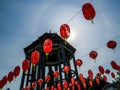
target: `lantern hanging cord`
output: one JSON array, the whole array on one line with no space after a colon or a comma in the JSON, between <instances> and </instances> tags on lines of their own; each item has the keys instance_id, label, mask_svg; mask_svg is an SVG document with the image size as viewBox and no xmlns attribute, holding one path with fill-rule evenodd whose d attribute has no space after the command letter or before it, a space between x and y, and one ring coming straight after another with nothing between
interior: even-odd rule
<instances>
[{"instance_id":1,"label":"lantern hanging cord","mask_svg":"<svg viewBox=\"0 0 120 90\"><path fill-rule=\"evenodd\" d=\"M118 57L112 60L116 60L120 59L120 57Z\"/></svg>"}]
</instances>

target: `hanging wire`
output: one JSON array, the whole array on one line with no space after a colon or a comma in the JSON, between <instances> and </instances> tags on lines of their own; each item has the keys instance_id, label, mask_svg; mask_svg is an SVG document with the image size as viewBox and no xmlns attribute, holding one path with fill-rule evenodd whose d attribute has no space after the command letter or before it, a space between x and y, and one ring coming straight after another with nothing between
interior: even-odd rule
<instances>
[{"instance_id":1,"label":"hanging wire","mask_svg":"<svg viewBox=\"0 0 120 90\"><path fill-rule=\"evenodd\" d=\"M77 13L66 22L67 24L75 18L82 10L80 9ZM88 1L91 3L93 0Z\"/></svg>"},{"instance_id":2,"label":"hanging wire","mask_svg":"<svg viewBox=\"0 0 120 90\"><path fill-rule=\"evenodd\" d=\"M81 13L82 10L80 9L77 13L66 22L67 24L73 20L79 13ZM100 46L93 50L98 50L104 46L106 44L104 44ZM120 35L119 33L118 35L113 38L114 39L118 38ZM88 53L82 56L81 57L81 58L86 56L90 53ZM88 1L91 3L93 0ZM60 31L58 29L58 31L56 33Z\"/></svg>"},{"instance_id":3,"label":"hanging wire","mask_svg":"<svg viewBox=\"0 0 120 90\"><path fill-rule=\"evenodd\" d=\"M102 45L98 47L95 49L93 50L98 50L102 48L105 44L102 44ZM111 39L112 40L117 38L120 37L120 32L119 34ZM84 55L79 58L82 58L88 55L89 53L90 52L87 53Z\"/></svg>"},{"instance_id":4,"label":"hanging wire","mask_svg":"<svg viewBox=\"0 0 120 90\"><path fill-rule=\"evenodd\" d=\"M94 1L92 0L88 1L90 2Z\"/></svg>"},{"instance_id":5,"label":"hanging wire","mask_svg":"<svg viewBox=\"0 0 120 90\"><path fill-rule=\"evenodd\" d=\"M80 9L73 17L66 22L67 24L75 18L82 10Z\"/></svg>"},{"instance_id":6,"label":"hanging wire","mask_svg":"<svg viewBox=\"0 0 120 90\"><path fill-rule=\"evenodd\" d=\"M118 35L113 38L114 39L118 38L120 36L120 32Z\"/></svg>"},{"instance_id":7,"label":"hanging wire","mask_svg":"<svg viewBox=\"0 0 120 90\"><path fill-rule=\"evenodd\" d=\"M73 20L79 13L81 13L82 10L80 9L77 13L66 22L67 24ZM106 44L104 44L100 46L93 50L98 50L104 46ZM118 35L113 38L114 39L118 38L120 35L119 33ZM88 53L82 56L81 57L81 58L86 56L90 53ZM88 1L91 3L93 0ZM58 31L56 33L60 31L58 29Z\"/></svg>"},{"instance_id":8,"label":"hanging wire","mask_svg":"<svg viewBox=\"0 0 120 90\"><path fill-rule=\"evenodd\" d=\"M68 23L74 19L82 10L80 9L73 17L66 22L67 23ZM93 0L88 1L91 3Z\"/></svg>"},{"instance_id":9,"label":"hanging wire","mask_svg":"<svg viewBox=\"0 0 120 90\"><path fill-rule=\"evenodd\" d=\"M66 22L67 24L73 20L79 13L81 13L82 10L81 9L73 16ZM88 1L91 3L93 0ZM58 33L60 31L58 30L56 33Z\"/></svg>"},{"instance_id":10,"label":"hanging wire","mask_svg":"<svg viewBox=\"0 0 120 90\"><path fill-rule=\"evenodd\" d=\"M120 37L120 32L119 34L111 39L112 40L116 39ZM106 44L104 44L99 47L93 50L98 50L104 46ZM103 66L107 65L109 61L105 62L102 64ZM86 53L86 54L80 57L81 58L86 56L90 53ZM120 59L120 55L119 57L113 59L111 60L116 60ZM85 70L81 72L83 72L83 73L89 70ZM90 68L93 69L95 67ZM119 62L118 61L118 63L119 63ZM110 63L109 64L110 66Z\"/></svg>"},{"instance_id":11,"label":"hanging wire","mask_svg":"<svg viewBox=\"0 0 120 90\"><path fill-rule=\"evenodd\" d=\"M103 66L110 65L111 66L110 62L109 64L108 62L109 61L105 62L101 65ZM120 57L118 57L112 60L116 60L120 59ZM89 68L91 69L95 69L94 65L93 67ZM81 72L85 72L89 70L84 70ZM118 65L119 65L119 64L118 63ZM99 64L99 66L100 66L100 65Z\"/></svg>"}]
</instances>

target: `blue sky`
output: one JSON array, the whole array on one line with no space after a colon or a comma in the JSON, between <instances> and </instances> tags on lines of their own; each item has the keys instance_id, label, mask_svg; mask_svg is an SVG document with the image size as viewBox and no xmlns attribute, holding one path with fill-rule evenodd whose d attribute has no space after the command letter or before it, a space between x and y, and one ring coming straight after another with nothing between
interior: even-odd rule
<instances>
[{"instance_id":1,"label":"blue sky","mask_svg":"<svg viewBox=\"0 0 120 90\"><path fill-rule=\"evenodd\" d=\"M24 53L23 48L27 47L30 44L40 36L51 29L52 32L55 32L59 34L59 28L61 24L65 23L71 19L81 8L84 3L89 2L89 0L49 0L51 1L45 0L0 0L0 51L1 49L0 55L1 59L0 68L0 78L1 80L3 76L8 74L8 72L13 70L15 66L19 65L21 66L22 61L25 57ZM97 66L102 65L105 69L109 68L110 70L114 72L114 71L110 66L110 62L111 60L115 60L119 65L120 63L120 16L120 1L118 0L94 0L91 2L94 7L96 11L96 15L94 19L94 24L93 24L89 21L84 19L82 12L79 13L73 20L68 23L71 29L71 35L68 41L71 45L77 49L75 55L76 59L79 58L83 60L83 65L79 71L80 72L82 72L86 77L87 75L87 71L88 69L92 69L94 73L98 72ZM20 76L16 78L16 80L5 86L3 90L8 87L9 87L13 90L18 90L20 84L21 76L20 74ZM111 39L115 40L118 44L115 51L114 53L113 50L109 49L106 47L106 43ZM98 52L98 56L96 60L96 64L92 59L89 58L88 54L91 50L95 50ZM113 79L109 79L110 83Z\"/></svg>"}]
</instances>

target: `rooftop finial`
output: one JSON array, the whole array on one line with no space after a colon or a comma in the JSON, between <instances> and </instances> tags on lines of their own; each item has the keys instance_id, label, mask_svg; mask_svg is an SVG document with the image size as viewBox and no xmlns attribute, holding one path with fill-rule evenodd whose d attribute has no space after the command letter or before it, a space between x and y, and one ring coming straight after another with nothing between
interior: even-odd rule
<instances>
[{"instance_id":1,"label":"rooftop finial","mask_svg":"<svg viewBox=\"0 0 120 90\"><path fill-rule=\"evenodd\" d=\"M50 28L50 32L51 34L51 30Z\"/></svg>"}]
</instances>

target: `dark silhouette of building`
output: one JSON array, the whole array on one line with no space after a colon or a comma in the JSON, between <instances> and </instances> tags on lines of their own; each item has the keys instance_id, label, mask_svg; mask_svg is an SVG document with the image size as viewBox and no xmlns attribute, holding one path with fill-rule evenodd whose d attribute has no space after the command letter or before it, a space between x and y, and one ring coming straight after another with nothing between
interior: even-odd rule
<instances>
[{"instance_id":1,"label":"dark silhouette of building","mask_svg":"<svg viewBox=\"0 0 120 90\"><path fill-rule=\"evenodd\" d=\"M31 53L35 50L39 51L40 55L40 59L36 66L34 67L30 62L30 67L27 73L27 74L23 72L21 81L20 90L23 88L24 88L29 85L30 87L33 81L34 82L38 83L37 82L38 79L42 78L44 82L43 83L40 87L37 83L36 89L35 87L34 90L39 90L44 89L48 86L50 87L54 84L56 87L57 85L57 83L61 83L61 87L63 88L63 81L66 80L67 80L68 83L72 82L70 80L71 77L73 77L76 79L74 80L79 80L78 75L77 66L76 68L75 62L75 58L74 54L76 50L76 49L67 42L65 44L65 40L60 37L60 36L55 33L45 33L36 40L31 44L25 48L24 49L25 54L26 58L26 59L30 60ZM43 51L43 44L45 39L51 39L53 43L53 48L51 53L49 53L47 61L46 58L45 53ZM52 77L49 84L47 85L46 86L45 79L46 73L50 75ZM56 83L53 74L51 74L55 71L58 71L60 74L59 78L58 76L58 80ZM63 70L64 66L66 66L66 65L70 67L70 71L67 76ZM74 61L72 62L74 69L71 68L71 64L70 61ZM49 69L46 69L47 68Z\"/></svg>"},{"instance_id":2,"label":"dark silhouette of building","mask_svg":"<svg viewBox=\"0 0 120 90\"><path fill-rule=\"evenodd\" d=\"M36 50L40 53L40 55L39 62L34 67L30 62L30 67L27 73L23 72L21 80L20 90L21 90L27 87L28 86L32 86L32 83L35 82L36 82L37 86L34 88L29 89L32 90L44 90L48 87L51 88L51 86L55 86L57 88L58 83L62 84L61 85L62 90L63 90L64 83L63 83L65 79L69 84L73 81L71 81L72 76L76 82L77 81L80 86L80 90L84 90L82 83L79 78L77 68L75 62L75 56L74 56L76 49L67 42L65 44L65 40L60 37L60 36L55 33L45 33L36 40L31 44L25 48L24 47L25 56L26 59L31 60L31 53ZM88 82L88 78L85 78L87 87L86 90L102 90L103 87L109 83L106 82L102 79L100 79L100 85L96 84L95 80L93 80L93 87L90 87ZM45 53L43 51L43 44L46 39L51 39L53 43L53 47L52 52L50 52L47 59ZM58 71L60 75L59 76L57 82L55 79L53 75L54 70L55 71ZM69 66L70 68L70 70L68 74L64 72L63 68L66 66ZM75 84L73 85L69 85L68 87L72 90L72 86L74 86L74 90L79 90L77 85ZM51 79L50 79L49 83L46 83L45 78L46 75L50 75ZM37 80L39 79L43 79L43 83L42 85L38 85ZM72 63L69 62L72 61Z\"/></svg>"}]
</instances>

